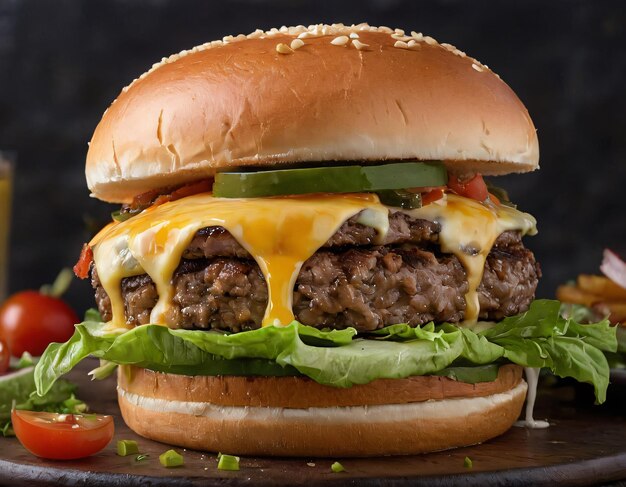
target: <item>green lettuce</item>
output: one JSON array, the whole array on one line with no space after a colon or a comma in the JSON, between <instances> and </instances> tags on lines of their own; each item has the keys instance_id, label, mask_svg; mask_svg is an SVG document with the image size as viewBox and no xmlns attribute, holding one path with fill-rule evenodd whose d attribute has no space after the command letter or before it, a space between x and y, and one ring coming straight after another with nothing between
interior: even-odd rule
<instances>
[{"instance_id":1,"label":"green lettuce","mask_svg":"<svg viewBox=\"0 0 626 487\"><path fill-rule=\"evenodd\" d=\"M497 368L485 366L510 362L529 367L547 367L559 376L569 376L594 386L598 403L605 401L609 370L603 351L614 351L617 346L614 329L605 321L590 325L581 325L571 319L561 318L558 301L536 300L527 312L507 319L486 330L478 331L450 324L413 327L403 324L389 326L366 336L361 336L352 328L330 331L317 329L294 322L284 327L269 327L233 334L210 331L171 329L156 325L139 326L121 334L105 334L99 321L87 321L77 325L75 334L65 344L50 344L36 367L35 378L38 394L45 394L60 377L89 355L117 364L135 365L157 371L194 375L305 375L322 384L338 387L348 387L382 378L402 378L418 375L439 374L459 380L474 380L478 377L493 377ZM474 373L468 371L473 367L483 367Z\"/></svg>"},{"instance_id":2,"label":"green lettuce","mask_svg":"<svg viewBox=\"0 0 626 487\"><path fill-rule=\"evenodd\" d=\"M31 365L7 374L0 376L0 432L5 436L12 436L11 421L11 410L14 404L16 409L61 412L72 412L75 405L84 403L74 398L76 386L67 380L61 379L54 382L44 395L32 395L35 390L35 367Z\"/></svg>"}]
</instances>

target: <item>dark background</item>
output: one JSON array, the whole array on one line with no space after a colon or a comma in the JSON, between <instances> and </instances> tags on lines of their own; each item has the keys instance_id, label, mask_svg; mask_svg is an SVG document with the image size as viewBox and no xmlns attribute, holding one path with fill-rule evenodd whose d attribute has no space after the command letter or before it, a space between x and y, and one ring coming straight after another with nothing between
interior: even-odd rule
<instances>
[{"instance_id":1,"label":"dark background","mask_svg":"<svg viewBox=\"0 0 626 487\"><path fill-rule=\"evenodd\" d=\"M603 247L611 247L626 256L625 202L623 194L626 177L626 3L615 1L557 1L527 0L523 2L435 0L429 1L371 0L322 2L245 0L222 2L183 0L54 0L0 0L0 148L17 150L11 255L10 289L14 291L50 282L61 267L74 265L83 242L89 238L88 227L106 216L112 207L89 198L83 171L87 143L101 115L122 87L166 55L230 34L247 33L255 29L322 22L358 23L362 21L424 32L442 42L449 42L489 65L509 83L526 105L539 131L542 170L531 174L503 177L500 182L522 209L532 213L539 219L539 235L526 241L544 267L539 296L551 297L557 284L582 272L597 272ZM80 313L94 302L88 283L74 282L67 297Z\"/></svg>"}]
</instances>

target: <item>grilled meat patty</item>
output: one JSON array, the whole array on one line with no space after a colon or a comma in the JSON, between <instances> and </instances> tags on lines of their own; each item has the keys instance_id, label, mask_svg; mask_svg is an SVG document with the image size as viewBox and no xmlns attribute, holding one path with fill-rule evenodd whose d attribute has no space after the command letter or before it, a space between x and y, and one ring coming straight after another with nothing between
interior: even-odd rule
<instances>
[{"instance_id":1,"label":"grilled meat patty","mask_svg":"<svg viewBox=\"0 0 626 487\"><path fill-rule=\"evenodd\" d=\"M438 242L440 227L437 223L412 218L402 212L391 214L389 230L383 242L377 242L375 229L358 223L358 215L349 219L325 245L304 263L294 287L293 308L296 319L304 324L322 328L343 328L352 326L362 333L392 324L408 323L414 326L430 322L458 322L463 320L468 284L465 269L454 255L440 253ZM223 227L207 227L198 231L185 251L173 278L174 292L172 318L184 328L217 329L235 332L260 327L268 300L267 287L260 269L250 254ZM487 259L482 281L478 290L482 319L496 320L525 311L534 297L540 270L531 252L523 246L519 232L504 232L496 241ZM127 323L146 324L158 297L154 283L147 274L122 279L122 289ZM94 268L91 275L98 306L104 320L111 320L111 305Z\"/></svg>"}]
</instances>

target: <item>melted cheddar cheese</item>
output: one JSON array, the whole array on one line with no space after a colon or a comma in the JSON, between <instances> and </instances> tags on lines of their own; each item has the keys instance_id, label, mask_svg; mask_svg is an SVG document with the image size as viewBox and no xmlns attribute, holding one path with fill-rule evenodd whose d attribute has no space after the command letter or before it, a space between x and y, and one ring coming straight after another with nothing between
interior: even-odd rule
<instances>
[{"instance_id":1,"label":"melted cheddar cheese","mask_svg":"<svg viewBox=\"0 0 626 487\"><path fill-rule=\"evenodd\" d=\"M177 327L171 310L173 294L172 278L185 249L199 229L212 226L222 226L256 259L268 287L268 304L262 325L288 325L294 318L292 307L293 289L302 264L320 248L351 217L359 213L359 223L376 228L380 242L385 238L389 223L389 209L380 203L377 196L370 194L326 195L248 199L233 199L215 198L208 194L198 194L148 209L127 221L109 224L90 242L94 255L94 261L102 286L110 298L113 316L107 331L130 326L126 324L121 287L122 278L147 273L154 282L159 298L151 313L150 322ZM521 230L524 234L536 232L534 219L529 215L504 206L493 208L459 196L447 195L443 199L419 209L407 211L411 216L438 222L441 226L440 240L442 251L456 255L465 267L468 278L466 321L475 321L479 311L476 290L481 281L486 257L499 234L506 230Z\"/></svg>"},{"instance_id":2,"label":"melted cheddar cheese","mask_svg":"<svg viewBox=\"0 0 626 487\"><path fill-rule=\"evenodd\" d=\"M465 268L469 287L466 296L465 322L475 323L480 312L477 290L482 280L486 259L495 241L500 234L508 230L518 230L525 234L536 234L536 220L530 215L506 206L488 206L477 201L448 193L446 197L416 210L406 211L413 217L437 222L442 226L439 239L442 252L454 254Z\"/></svg>"}]
</instances>

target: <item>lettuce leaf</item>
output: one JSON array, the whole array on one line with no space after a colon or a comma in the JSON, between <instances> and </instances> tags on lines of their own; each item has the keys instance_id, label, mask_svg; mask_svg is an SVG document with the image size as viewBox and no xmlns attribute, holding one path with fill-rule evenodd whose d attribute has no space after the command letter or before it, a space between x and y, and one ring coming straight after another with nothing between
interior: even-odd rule
<instances>
[{"instance_id":1,"label":"lettuce leaf","mask_svg":"<svg viewBox=\"0 0 626 487\"><path fill-rule=\"evenodd\" d=\"M490 329L480 333L491 342L504 348L504 357L515 363L531 367L548 368L555 374L561 377L572 377L581 382L591 383L594 387L597 403L604 402L608 385L609 365L603 352L615 352L617 348L616 331L607 320L592 324L581 325L570 318L563 318L560 313L560 305L559 301L539 300L533 302L528 311L517 316L506 318Z\"/></svg>"},{"instance_id":2,"label":"lettuce leaf","mask_svg":"<svg viewBox=\"0 0 626 487\"><path fill-rule=\"evenodd\" d=\"M71 382L61 379L55 382L43 396L31 396L35 389L34 368L32 365L0 376L0 432L5 436L12 435L11 422L11 409L14 402L16 409L59 411L65 407L64 402L72 398L76 388Z\"/></svg>"},{"instance_id":3,"label":"lettuce leaf","mask_svg":"<svg viewBox=\"0 0 626 487\"><path fill-rule=\"evenodd\" d=\"M210 331L171 329L156 325L140 326L122 334L104 334L101 322L89 321L77 325L75 335L66 344L50 344L34 371L38 394L45 394L60 377L89 355L119 364L131 364L159 371L193 375L305 375L322 384L338 387L349 387L354 384L364 384L380 378L404 378L409 376L435 374L448 369L458 368L456 372L444 372L450 377L470 377L459 367L484 366L508 361L530 367L548 367L557 374L593 384L598 402L604 401L608 384L608 364L602 352L616 350L615 330L605 322L589 325L582 325L560 316L558 301L537 300L527 312L504 320L487 330L476 332L469 328L448 324L437 326L431 323L418 327L401 324L389 326L364 337L358 335L353 328L342 330L320 330L294 322L284 327L269 327L233 334Z\"/></svg>"}]
</instances>

